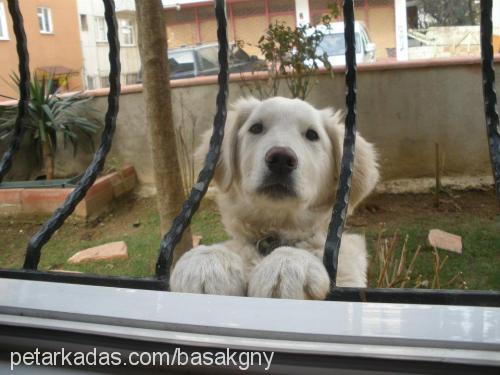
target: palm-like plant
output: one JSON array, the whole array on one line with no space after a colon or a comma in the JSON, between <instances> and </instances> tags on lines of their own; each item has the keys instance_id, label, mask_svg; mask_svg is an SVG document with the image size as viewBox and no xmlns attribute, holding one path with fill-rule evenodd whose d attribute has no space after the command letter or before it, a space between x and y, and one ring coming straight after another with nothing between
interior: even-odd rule
<instances>
[{"instance_id":1,"label":"palm-like plant","mask_svg":"<svg viewBox=\"0 0 500 375\"><path fill-rule=\"evenodd\" d=\"M92 98L83 96L79 93L65 96L53 95L53 77L45 77L38 79L36 75L30 83L30 94L29 115L26 124L26 131L31 140L38 159L42 164L47 179L52 179L54 175L54 157L58 144L58 134L61 134L64 141L64 147L69 142L73 147L74 154L76 154L79 140L82 136L93 146L92 137L101 126L88 115L92 110L87 104ZM0 141L6 139L13 129L17 113L17 105L0 106ZM12 75L12 79L17 88L20 78ZM87 116L80 115L83 111L87 112Z\"/></svg>"}]
</instances>

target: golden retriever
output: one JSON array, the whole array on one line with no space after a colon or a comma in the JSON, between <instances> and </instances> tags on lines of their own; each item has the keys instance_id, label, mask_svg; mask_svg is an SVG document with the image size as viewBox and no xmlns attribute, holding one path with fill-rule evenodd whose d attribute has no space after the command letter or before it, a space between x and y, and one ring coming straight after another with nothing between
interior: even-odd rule
<instances>
[{"instance_id":1,"label":"golden retriever","mask_svg":"<svg viewBox=\"0 0 500 375\"><path fill-rule=\"evenodd\" d=\"M322 263L323 250L338 183L343 146L344 125L342 113L330 109L318 110L305 101L276 97L261 101L251 97L241 99L234 104L234 111L228 113L226 132L214 178L218 193L217 200L225 228L232 238L227 242L206 246L198 246L184 254L177 263L171 275L171 291L178 292L300 299L325 299L330 289L329 277ZM364 236L344 233L340 250L337 282L338 286L366 287L367 257ZM358 135L349 206L349 213L374 189L379 177L376 153L372 145ZM208 131L197 153L200 158L206 156L210 135Z\"/></svg>"}]
</instances>

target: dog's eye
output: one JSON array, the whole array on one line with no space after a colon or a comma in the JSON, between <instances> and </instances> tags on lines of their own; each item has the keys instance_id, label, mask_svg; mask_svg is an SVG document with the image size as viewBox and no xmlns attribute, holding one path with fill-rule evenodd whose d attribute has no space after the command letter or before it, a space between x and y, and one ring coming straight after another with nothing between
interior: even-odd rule
<instances>
[{"instance_id":1,"label":"dog's eye","mask_svg":"<svg viewBox=\"0 0 500 375\"><path fill-rule=\"evenodd\" d=\"M261 123L255 123L257 124L253 124L249 129L249 133L250 132L253 134L258 134L262 133L263 129L263 124Z\"/></svg>"},{"instance_id":2,"label":"dog's eye","mask_svg":"<svg viewBox=\"0 0 500 375\"><path fill-rule=\"evenodd\" d=\"M311 141L315 141L319 139L319 136L317 132L311 129L308 129L305 135L307 139Z\"/></svg>"}]
</instances>

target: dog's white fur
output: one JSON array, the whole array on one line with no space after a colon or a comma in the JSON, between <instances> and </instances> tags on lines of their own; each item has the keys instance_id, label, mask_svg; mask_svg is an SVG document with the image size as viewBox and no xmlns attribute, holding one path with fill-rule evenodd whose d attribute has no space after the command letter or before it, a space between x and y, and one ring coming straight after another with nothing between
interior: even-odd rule
<instances>
[{"instance_id":1,"label":"dog's white fur","mask_svg":"<svg viewBox=\"0 0 500 375\"><path fill-rule=\"evenodd\" d=\"M209 246L199 246L187 252L177 263L171 275L171 290L181 292L303 299L324 299L329 290L329 277L322 263L323 249L339 176L343 145L344 128L342 114L331 109L318 110L304 101L276 97L262 101L252 98L243 98L235 103L233 112L229 112L220 160L216 168L214 180L219 192L217 199L225 228L232 237L229 241ZM298 164L293 176L295 195L281 198L272 197L259 191L269 171L265 162L265 154L273 147L287 147L297 154ZM338 286L366 287L367 256L364 236L344 233L340 250L337 282ZM358 135L349 206L349 213L373 190L379 178L376 154L373 146ZM257 250L255 242L274 233L294 246L281 246L264 258ZM208 131L197 153L198 157L204 157L208 150L210 133ZM248 129L255 123L263 123L264 131L260 134L252 134ZM308 129L313 129L320 137L315 142L304 137Z\"/></svg>"}]
</instances>

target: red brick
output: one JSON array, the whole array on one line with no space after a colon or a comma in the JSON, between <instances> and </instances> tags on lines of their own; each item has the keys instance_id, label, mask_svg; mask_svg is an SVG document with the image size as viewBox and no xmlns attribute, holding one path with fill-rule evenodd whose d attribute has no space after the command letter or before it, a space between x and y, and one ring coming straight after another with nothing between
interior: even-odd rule
<instances>
[{"instance_id":1,"label":"red brick","mask_svg":"<svg viewBox=\"0 0 500 375\"><path fill-rule=\"evenodd\" d=\"M21 195L22 197L22 201L23 211L26 213L52 213L56 209L61 206L64 201L73 189L56 188L54 189L24 189Z\"/></svg>"},{"instance_id":2,"label":"red brick","mask_svg":"<svg viewBox=\"0 0 500 375\"><path fill-rule=\"evenodd\" d=\"M23 189L1 189L0 192L0 205L20 205L22 201L21 196Z\"/></svg>"},{"instance_id":3,"label":"red brick","mask_svg":"<svg viewBox=\"0 0 500 375\"><path fill-rule=\"evenodd\" d=\"M90 198L96 195L99 195L107 191L112 191L112 185L110 179L106 176L98 179L97 179L88 191L86 195L87 198Z\"/></svg>"},{"instance_id":4,"label":"red brick","mask_svg":"<svg viewBox=\"0 0 500 375\"><path fill-rule=\"evenodd\" d=\"M18 214L22 212L22 189L0 189L0 215L7 215Z\"/></svg>"},{"instance_id":5,"label":"red brick","mask_svg":"<svg viewBox=\"0 0 500 375\"><path fill-rule=\"evenodd\" d=\"M121 171L122 176L131 176L131 175L135 176L136 174L134 166L129 165L124 167L123 167Z\"/></svg>"},{"instance_id":6,"label":"red brick","mask_svg":"<svg viewBox=\"0 0 500 375\"><path fill-rule=\"evenodd\" d=\"M68 263L76 264L89 261L107 260L118 259L128 259L128 251L126 243L122 241L119 241L98 246L84 250L78 252L68 259Z\"/></svg>"},{"instance_id":7,"label":"red brick","mask_svg":"<svg viewBox=\"0 0 500 375\"><path fill-rule=\"evenodd\" d=\"M74 213L75 215L80 217L85 218L87 217L87 208L86 199L84 198L76 207Z\"/></svg>"},{"instance_id":8,"label":"red brick","mask_svg":"<svg viewBox=\"0 0 500 375\"><path fill-rule=\"evenodd\" d=\"M430 246L458 253L462 253L462 240L460 236L453 234L437 229L433 229L429 231L428 238L428 242Z\"/></svg>"},{"instance_id":9,"label":"red brick","mask_svg":"<svg viewBox=\"0 0 500 375\"><path fill-rule=\"evenodd\" d=\"M114 196L118 197L123 194L123 190L124 190L122 178L121 174L119 172L115 172L111 174L110 174L107 179L111 184Z\"/></svg>"},{"instance_id":10,"label":"red brick","mask_svg":"<svg viewBox=\"0 0 500 375\"><path fill-rule=\"evenodd\" d=\"M135 175L130 175L126 177L123 180L124 187L126 192L129 192L133 191L137 184L137 180Z\"/></svg>"}]
</instances>

